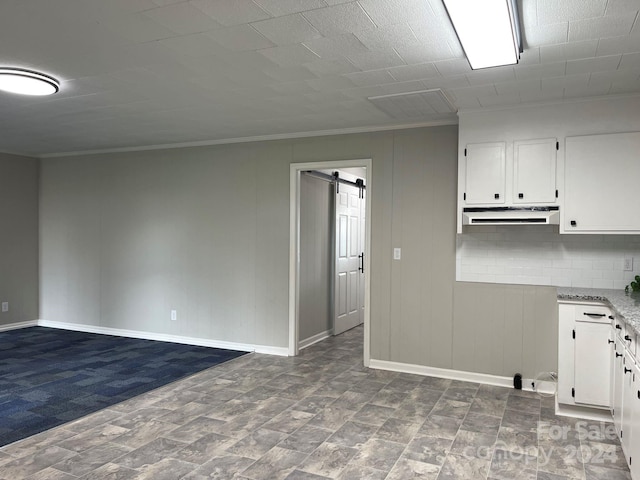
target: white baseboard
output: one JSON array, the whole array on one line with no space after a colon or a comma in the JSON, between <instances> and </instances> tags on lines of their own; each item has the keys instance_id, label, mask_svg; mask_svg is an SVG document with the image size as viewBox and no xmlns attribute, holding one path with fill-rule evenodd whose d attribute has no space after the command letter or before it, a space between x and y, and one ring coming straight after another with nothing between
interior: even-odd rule
<instances>
[{"instance_id":1,"label":"white baseboard","mask_svg":"<svg viewBox=\"0 0 640 480\"><path fill-rule=\"evenodd\" d=\"M333 331L328 330L327 331L321 332L317 334L300 341L298 345L298 349L301 350L321 341L331 336Z\"/></svg>"},{"instance_id":2,"label":"white baseboard","mask_svg":"<svg viewBox=\"0 0 640 480\"><path fill-rule=\"evenodd\" d=\"M371 359L369 366L370 368L435 377L497 386L513 388L513 378L501 376L433 367L411 364L381 360ZM532 386L533 379L528 379L522 378L522 385L524 391L533 391ZM541 393L553 393L542 390Z\"/></svg>"},{"instance_id":3,"label":"white baseboard","mask_svg":"<svg viewBox=\"0 0 640 480\"><path fill-rule=\"evenodd\" d=\"M288 349L285 347L277 347L231 342L198 338L142 331L104 327L64 322L60 322L41 319L36 322L38 326L101 334L160 341L200 346L260 353L283 356L288 356Z\"/></svg>"},{"instance_id":4,"label":"white baseboard","mask_svg":"<svg viewBox=\"0 0 640 480\"><path fill-rule=\"evenodd\" d=\"M593 421L612 422L612 416L610 410L606 408L585 407L574 405L560 404L556 402L555 411L556 415L591 420Z\"/></svg>"},{"instance_id":5,"label":"white baseboard","mask_svg":"<svg viewBox=\"0 0 640 480\"><path fill-rule=\"evenodd\" d=\"M0 332L12 330L25 328L29 327L38 326L38 320L32 320L34 321L30 321L18 322L4 325L0 325Z\"/></svg>"}]
</instances>

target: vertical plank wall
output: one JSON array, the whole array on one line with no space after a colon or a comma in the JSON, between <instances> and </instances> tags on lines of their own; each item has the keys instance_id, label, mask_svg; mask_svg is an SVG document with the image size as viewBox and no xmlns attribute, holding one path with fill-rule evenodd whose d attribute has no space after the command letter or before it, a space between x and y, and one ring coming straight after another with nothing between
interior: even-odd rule
<instances>
[{"instance_id":1,"label":"vertical plank wall","mask_svg":"<svg viewBox=\"0 0 640 480\"><path fill-rule=\"evenodd\" d=\"M332 292L333 256L333 232L334 190L330 183L307 175L302 175L300 187L300 256L299 327L298 338L300 342L317 335L331 330L333 326Z\"/></svg>"},{"instance_id":2,"label":"vertical plank wall","mask_svg":"<svg viewBox=\"0 0 640 480\"><path fill-rule=\"evenodd\" d=\"M0 313L0 329L7 324L38 320L38 193L39 161L31 158L0 153L0 302L9 302L9 312Z\"/></svg>"},{"instance_id":3,"label":"vertical plank wall","mask_svg":"<svg viewBox=\"0 0 640 480\"><path fill-rule=\"evenodd\" d=\"M500 375L511 375L510 364L519 362L525 376L538 369L539 359L555 348L554 314L541 306L555 300L555 291L544 289L530 299L531 290L515 286L516 298L501 285L457 284L454 279L457 166L457 126L429 128L219 146L43 159L41 189L41 319L153 332L286 348L288 334L289 164L297 162L344 160L371 158L373 162L370 190L371 226L371 354L374 359ZM492 330L507 323L496 318L491 301L514 313L516 319L500 335L490 336ZM464 337L476 331L491 343L475 342L469 349ZM393 247L402 247L402 260L392 260ZM178 309L178 321L171 322L168 310ZM520 293L523 297L521 310L512 305Z\"/></svg>"}]
</instances>

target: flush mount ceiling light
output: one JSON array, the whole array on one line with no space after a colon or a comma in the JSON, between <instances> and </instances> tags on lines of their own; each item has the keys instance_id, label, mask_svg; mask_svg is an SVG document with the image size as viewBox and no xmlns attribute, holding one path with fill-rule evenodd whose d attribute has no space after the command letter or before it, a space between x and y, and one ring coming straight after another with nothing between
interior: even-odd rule
<instances>
[{"instance_id":1,"label":"flush mount ceiling light","mask_svg":"<svg viewBox=\"0 0 640 480\"><path fill-rule=\"evenodd\" d=\"M49 95L53 94L59 91L60 85L58 81L54 78L41 73L23 69L15 68L0 67L0 90L13 93L38 96Z\"/></svg>"},{"instance_id":2,"label":"flush mount ceiling light","mask_svg":"<svg viewBox=\"0 0 640 480\"><path fill-rule=\"evenodd\" d=\"M452 23L472 69L479 69L497 66L516 64L522 51L521 40L516 0L443 0Z\"/></svg>"}]
</instances>

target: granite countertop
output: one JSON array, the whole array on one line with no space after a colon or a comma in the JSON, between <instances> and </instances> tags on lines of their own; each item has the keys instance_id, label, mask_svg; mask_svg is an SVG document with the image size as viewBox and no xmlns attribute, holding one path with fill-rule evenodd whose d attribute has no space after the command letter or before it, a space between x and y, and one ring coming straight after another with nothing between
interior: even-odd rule
<instances>
[{"instance_id":1,"label":"granite countertop","mask_svg":"<svg viewBox=\"0 0 640 480\"><path fill-rule=\"evenodd\" d=\"M616 313L623 317L624 321L633 328L636 334L640 335L640 292L626 293L622 290L579 288L558 287L558 299L570 301L582 301L603 302L609 305L614 309Z\"/></svg>"}]
</instances>

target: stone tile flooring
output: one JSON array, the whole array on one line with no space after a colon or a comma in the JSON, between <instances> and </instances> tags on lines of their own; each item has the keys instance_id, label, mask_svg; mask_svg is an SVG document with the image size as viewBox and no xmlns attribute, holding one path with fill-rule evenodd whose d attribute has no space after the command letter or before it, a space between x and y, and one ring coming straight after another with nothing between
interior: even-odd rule
<instances>
[{"instance_id":1,"label":"stone tile flooring","mask_svg":"<svg viewBox=\"0 0 640 480\"><path fill-rule=\"evenodd\" d=\"M303 350L299 357L289 358L250 354L75 421L0 449L0 478L8 480L137 479L169 480L178 479L384 479L573 479L631 479L621 449L609 425L554 416L552 400L535 394L479 384L362 368L362 327Z\"/></svg>"}]
</instances>

